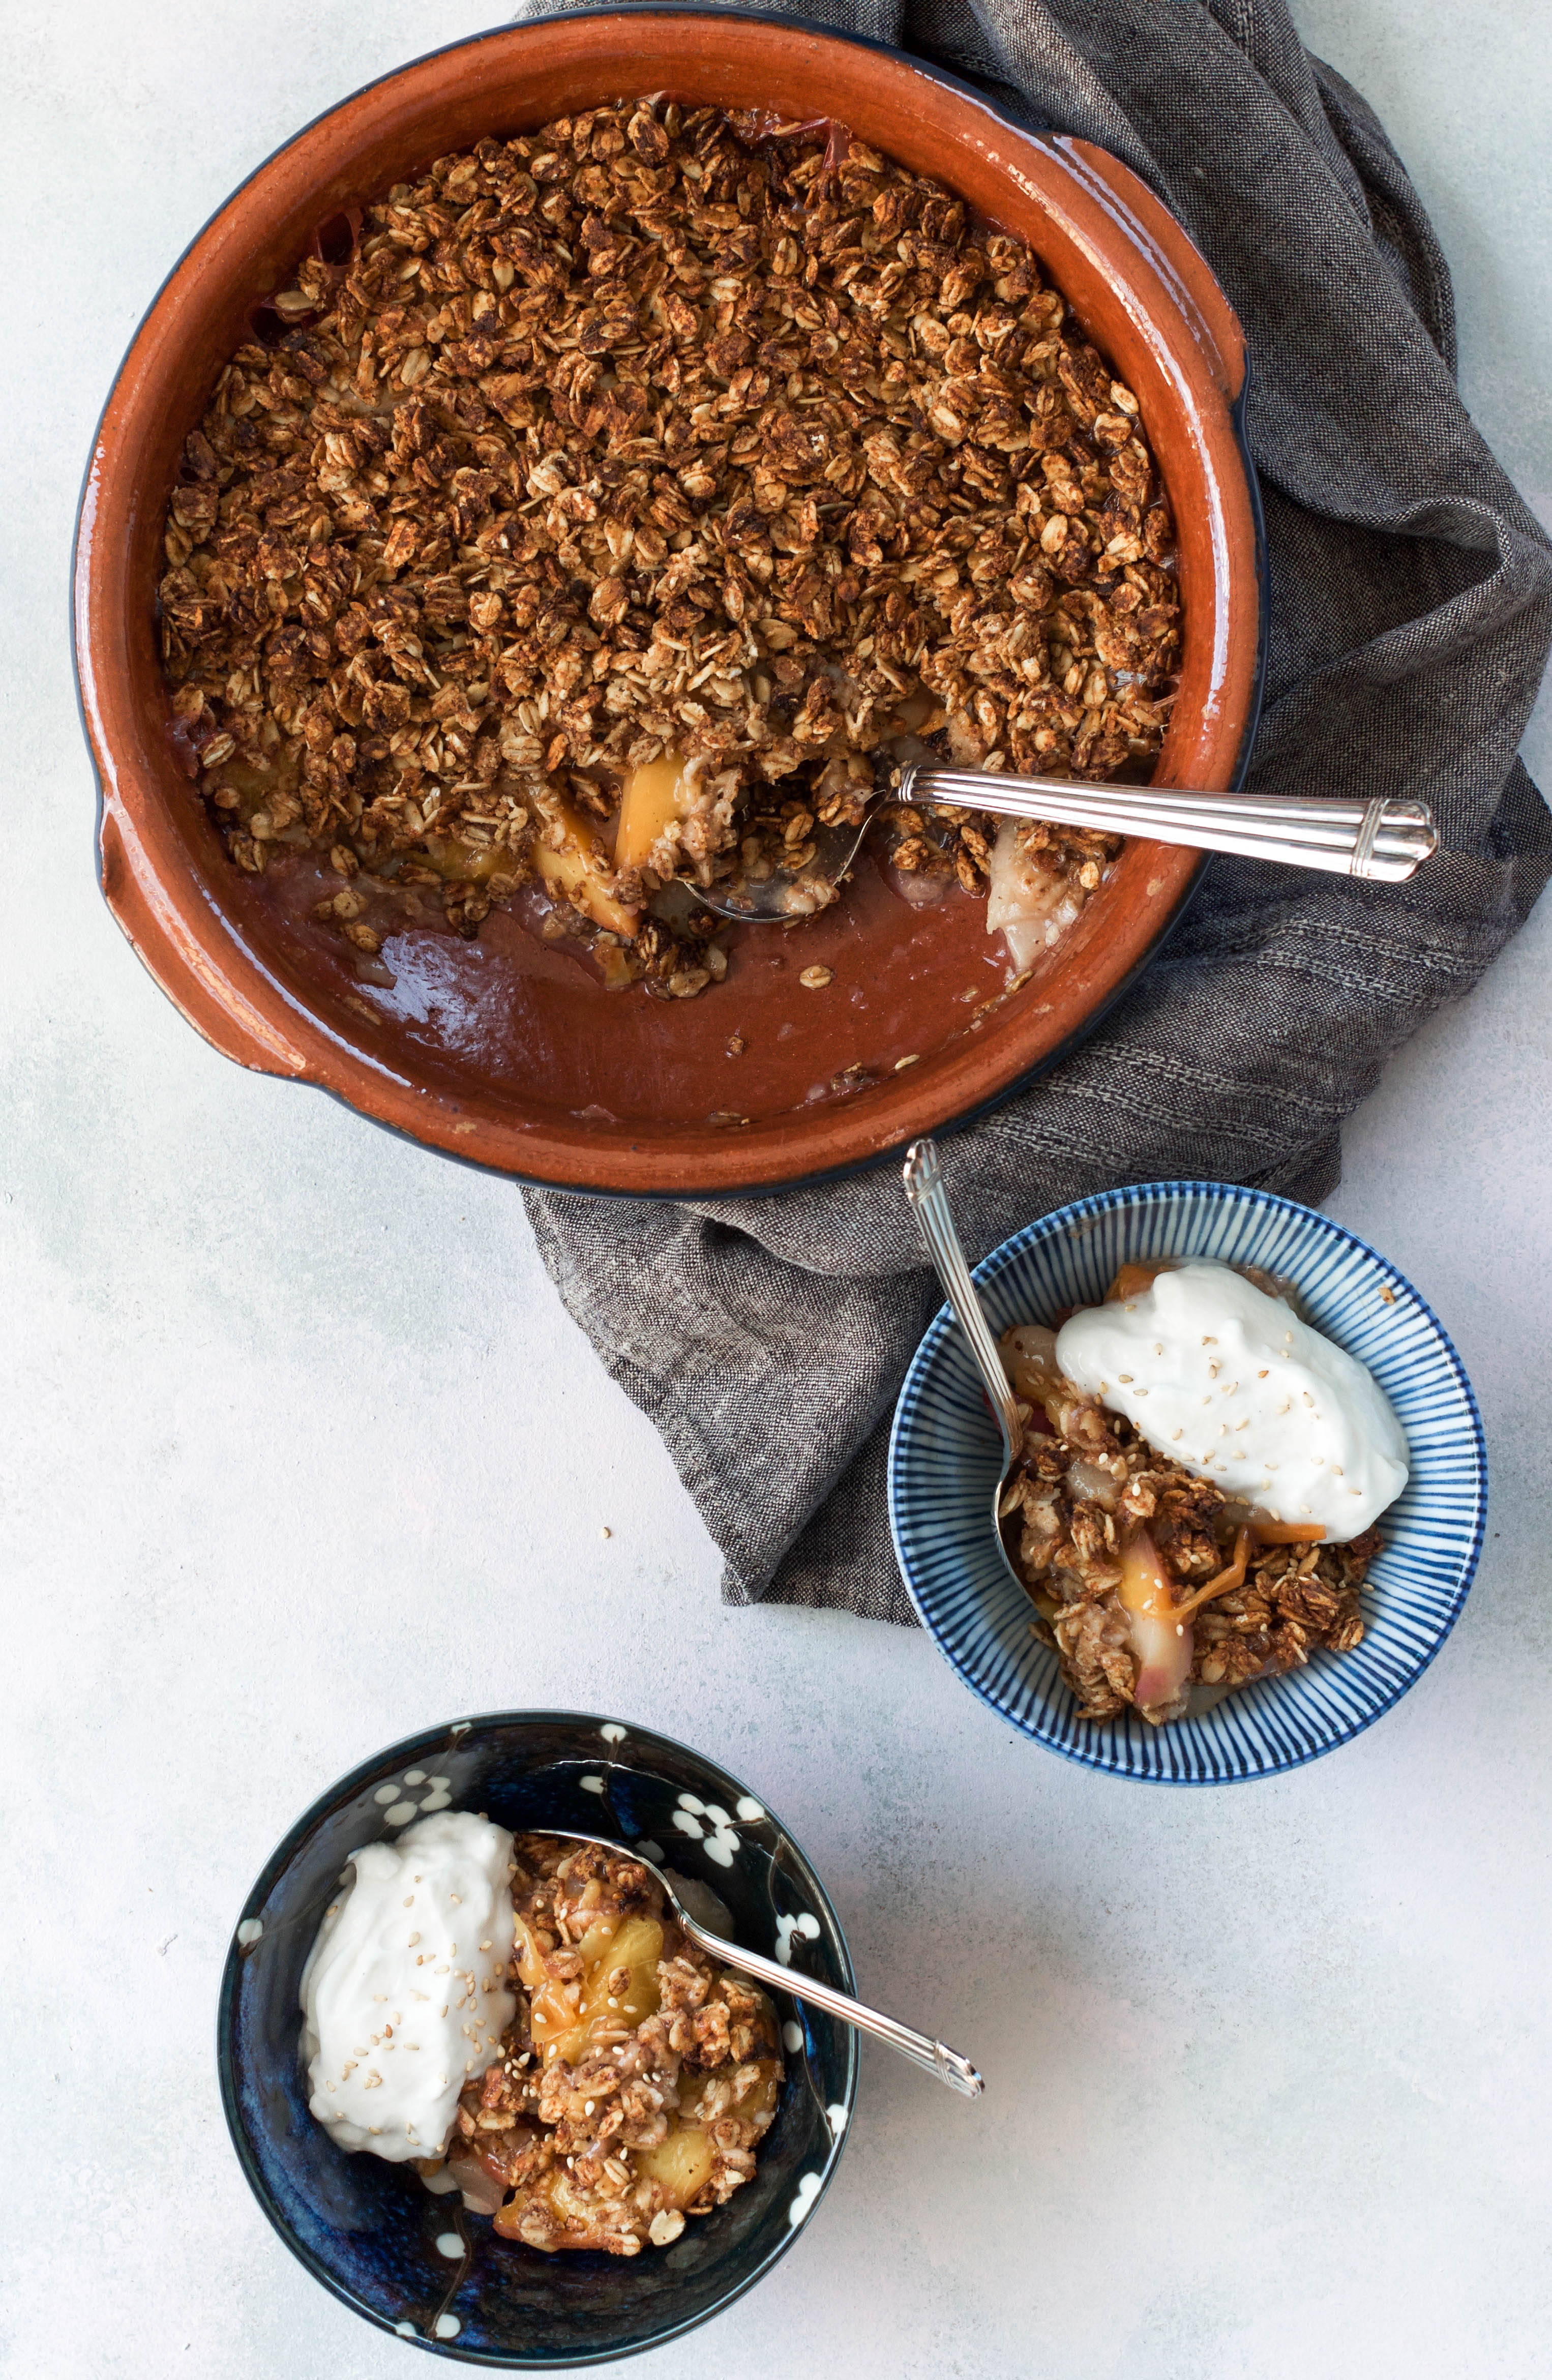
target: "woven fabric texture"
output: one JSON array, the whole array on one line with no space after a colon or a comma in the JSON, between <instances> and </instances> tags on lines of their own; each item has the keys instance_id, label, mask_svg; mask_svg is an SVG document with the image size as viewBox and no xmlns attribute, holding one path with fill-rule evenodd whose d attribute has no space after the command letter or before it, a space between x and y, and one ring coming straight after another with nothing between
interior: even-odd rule
<instances>
[{"instance_id":1,"label":"woven fabric texture","mask_svg":"<svg viewBox=\"0 0 1552 2380\"><path fill-rule=\"evenodd\" d=\"M945 1175L972 1260L1039 1213L1107 1185L1166 1176L1231 1180L1318 1201L1339 1180L1340 1122L1374 1087L1388 1056L1432 1013L1470 989L1526 916L1552 870L1552 820L1515 753L1552 645L1552 545L1473 428L1456 390L1450 276L1419 199L1375 115L1341 77L1303 51L1282 0L813 0L790 13L893 43L972 81L1028 128L1074 133L1111 150L1153 187L1210 261L1245 328L1253 364L1247 426L1267 515L1271 631L1266 709L1248 782L1253 790L1421 796L1434 805L1443 847L1410 885L1387 888L1217 858L1167 949L1074 1057L943 1148ZM524 1193L542 1257L568 1309L662 1437L725 1561L725 1598L844 1608L869 1619L913 1621L887 1532L883 1466L890 1414L905 1364L938 1302L893 1167L784 1196L670 1205Z\"/></svg>"}]
</instances>

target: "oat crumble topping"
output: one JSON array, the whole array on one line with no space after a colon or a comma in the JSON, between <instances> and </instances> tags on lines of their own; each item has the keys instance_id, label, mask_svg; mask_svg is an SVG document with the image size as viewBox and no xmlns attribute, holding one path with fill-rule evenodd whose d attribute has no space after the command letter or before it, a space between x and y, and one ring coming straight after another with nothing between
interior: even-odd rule
<instances>
[{"instance_id":1,"label":"oat crumble topping","mask_svg":"<svg viewBox=\"0 0 1552 2380\"><path fill-rule=\"evenodd\" d=\"M446 2165L472 2204L494 2216L495 2231L545 2252L589 2248L628 2257L674 2240L689 2217L711 2212L754 2175L756 2148L773 2119L782 2072L779 2029L770 2000L741 1976L719 1973L667 1914L657 1880L628 1854L529 1835L516 1838L513 1896L517 1920L512 1973L520 2005L495 2064L464 2089Z\"/></svg>"},{"instance_id":2,"label":"oat crumble topping","mask_svg":"<svg viewBox=\"0 0 1552 2380\"><path fill-rule=\"evenodd\" d=\"M1375 1528L1347 1542L1322 1543L1321 1533L1267 1520L1149 1445L1128 1420L1085 1395L1056 1370L1052 1332L1028 1324L1004 1334L1001 1350L1026 1423L1024 1447L1001 1501L1005 1544L1037 1610L1033 1632L1057 1651L1062 1679L1079 1701L1079 1717L1104 1720L1135 1706L1146 1721L1160 1725L1185 1715L1193 1688L1223 1691L1302 1666L1317 1647L1341 1654L1364 1637L1359 1590L1384 1541ZM1123 1564L1141 1540L1193 1642L1189 1673L1177 1694L1161 1702L1138 1702L1142 1670L1123 1592Z\"/></svg>"},{"instance_id":3,"label":"oat crumble topping","mask_svg":"<svg viewBox=\"0 0 1552 2380\"><path fill-rule=\"evenodd\" d=\"M407 905L472 937L494 904L536 882L552 905L543 931L585 944L610 983L692 997L728 971L697 887L811 857L818 826L858 821L906 757L1091 777L1147 774L1166 726L1180 645L1171 524L1132 395L1085 341L1024 245L970 218L963 202L827 125L798 127L658 100L624 101L455 156L328 226L222 374L169 501L160 622L178 737L240 868L261 874L289 847L327 856L341 883L315 913L370 965ZM999 822L948 806L890 814L893 867L984 893ZM1020 868L1066 921L1090 894L1120 843L1079 829L1007 828Z\"/></svg>"}]
</instances>

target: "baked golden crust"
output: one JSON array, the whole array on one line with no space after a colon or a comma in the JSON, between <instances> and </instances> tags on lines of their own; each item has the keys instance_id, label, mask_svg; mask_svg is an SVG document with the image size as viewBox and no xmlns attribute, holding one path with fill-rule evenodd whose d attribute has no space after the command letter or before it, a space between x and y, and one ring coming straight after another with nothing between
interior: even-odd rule
<instances>
[{"instance_id":1,"label":"baked golden crust","mask_svg":"<svg viewBox=\"0 0 1552 2380\"><path fill-rule=\"evenodd\" d=\"M1162 740L1179 645L1172 529L1132 395L1080 334L1025 247L972 223L952 195L828 128L630 100L441 161L367 210L350 239L321 243L222 375L169 503L161 633L180 735L237 865L261 874L289 846L329 856L342 885L317 912L370 962L401 904L429 898L461 934L538 871L562 929L590 940L611 979L689 997L726 971L710 913L682 904L671 925L643 908L669 878L704 888L729 871L805 861L818 826L856 821L920 743L961 764L1093 776L1146 772ZM947 807L893 821L895 864L984 891L996 823ZM1020 828L1021 856L1066 917L1093 891L1116 841L1076 829ZM620 808L635 775L670 758L675 785L624 834Z\"/></svg>"},{"instance_id":2,"label":"baked golden crust","mask_svg":"<svg viewBox=\"0 0 1552 2380\"><path fill-rule=\"evenodd\" d=\"M1055 1373L1052 1333L1025 1325L1004 1335L1003 1351L1027 1423L1025 1442L1000 1507L1009 1551L1037 1606L1036 1632L1057 1651L1061 1671L1085 1718L1111 1718L1132 1706L1154 1724L1183 1716L1191 1687L1230 1688L1301 1666L1316 1648L1346 1652L1364 1638L1359 1590L1383 1542L1376 1530L1335 1545L1257 1521L1249 1509L1149 1446L1128 1420L1087 1398ZM1191 1658L1161 1703L1138 1698L1146 1669L1127 1597L1126 1561L1140 1542L1167 1598L1159 1611L1192 1632Z\"/></svg>"},{"instance_id":3,"label":"baked golden crust","mask_svg":"<svg viewBox=\"0 0 1552 2380\"><path fill-rule=\"evenodd\" d=\"M546 2252L588 2248L628 2256L679 2237L686 2218L712 2211L755 2173L755 2151L774 2116L783 2068L775 2015L762 1993L734 1974L719 1973L665 1912L663 1892L647 1869L624 1853L529 1835L516 1839L514 1900L518 1930L512 1971L520 2008L496 2064L463 2092L448 2167L474 2203L494 2215L496 2231Z\"/></svg>"}]
</instances>

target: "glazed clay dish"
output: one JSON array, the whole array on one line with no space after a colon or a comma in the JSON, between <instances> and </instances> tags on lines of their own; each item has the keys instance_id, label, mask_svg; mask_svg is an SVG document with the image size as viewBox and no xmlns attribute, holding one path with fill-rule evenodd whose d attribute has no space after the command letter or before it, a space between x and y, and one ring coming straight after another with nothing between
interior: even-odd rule
<instances>
[{"instance_id":1,"label":"glazed clay dish","mask_svg":"<svg viewBox=\"0 0 1552 2380\"><path fill-rule=\"evenodd\" d=\"M76 568L77 648L83 708L102 783L101 869L108 904L158 981L207 1038L245 1064L324 1085L368 1116L450 1152L555 1186L653 1194L767 1188L869 1162L915 1134L966 1117L1057 1058L1142 967L1191 888L1195 855L1136 841L1121 847L1060 940L1016 974L982 899L956 889L927 905L907 900L879 833L835 905L790 926L722 928L711 996L659 998L638 980L622 989L522 908L494 905L467 934L410 905L389 936L341 933L316 854L253 870L236 864L205 801L162 664L157 591L168 566L165 504L220 376L238 349L285 330L272 306L309 253L328 255L370 205L452 154L647 93L793 125L831 124L964 201L973 224L1025 243L1139 415L1173 522L1180 610L1179 683L1154 772L1158 782L1213 791L1238 782L1254 721L1261 631L1255 501L1238 434L1243 346L1223 297L1181 230L1127 169L1085 144L1016 131L975 93L876 46L752 18L666 11L579 17L492 33L421 61L346 102L288 144L232 198L176 267L138 334L105 410L83 496Z\"/></svg>"}]
</instances>

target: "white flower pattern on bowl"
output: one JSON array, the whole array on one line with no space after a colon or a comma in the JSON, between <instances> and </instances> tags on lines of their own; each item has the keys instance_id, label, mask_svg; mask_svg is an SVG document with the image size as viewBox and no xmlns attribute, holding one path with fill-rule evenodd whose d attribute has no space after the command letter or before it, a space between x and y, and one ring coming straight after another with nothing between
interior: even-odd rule
<instances>
[{"instance_id":1,"label":"white flower pattern on bowl","mask_svg":"<svg viewBox=\"0 0 1552 2380\"><path fill-rule=\"evenodd\" d=\"M673 1817L674 1828L693 1840L702 1841L708 1857L721 1867L731 1867L740 1846L734 1818L718 1804L706 1804L692 1793L681 1792Z\"/></svg>"},{"instance_id":2,"label":"white flower pattern on bowl","mask_svg":"<svg viewBox=\"0 0 1552 2380\"><path fill-rule=\"evenodd\" d=\"M795 1915L778 1917L775 1956L782 1965L791 1966L794 1937L807 1940L818 1939L820 1930L818 1922L809 1912Z\"/></svg>"},{"instance_id":3,"label":"white flower pattern on bowl","mask_svg":"<svg viewBox=\"0 0 1552 2380\"><path fill-rule=\"evenodd\" d=\"M675 1829L702 1844L708 1858L724 1868L731 1867L741 1846L737 1825L753 1826L767 1820L766 1808L747 1793L739 1797L734 1815L687 1791L680 1793L673 1816ZM451 1779L417 1768L406 1771L401 1784L377 1788L372 1799L383 1808L384 1823L395 1828L452 1804ZM810 1912L777 1917L776 1958L783 1966L791 1965L794 1939L816 1940L821 1929ZM801 2222L818 2186L818 2176L805 2176L790 2220ZM600 1798L608 1792L607 1779L591 1771L577 1779L581 1790ZM790 2021L782 2028L784 2046L794 2056L804 2045L803 2028ZM238 1942L248 1948L262 1934L261 1921L249 1919L238 1926ZM605 1723L599 1735L612 1746L624 1741L629 1731L619 1722ZM643 1857L661 1864L667 1854L654 1840L643 1839L637 1845ZM826 2109L833 2139L845 2125L845 2109L837 2104ZM440 2252L451 2256L455 2235L446 2234L436 2242ZM406 1798L408 1791L429 1785L431 1790L419 1803Z\"/></svg>"},{"instance_id":4,"label":"white flower pattern on bowl","mask_svg":"<svg viewBox=\"0 0 1552 2380\"><path fill-rule=\"evenodd\" d=\"M415 1768L406 1772L401 1785L390 1784L378 1788L371 1798L383 1808L384 1823L394 1828L406 1826L418 1815L430 1814L452 1806L451 1779L444 1776L429 1775L424 1769ZM409 1792L428 1785L431 1790L425 1798L418 1802L408 1797Z\"/></svg>"}]
</instances>

